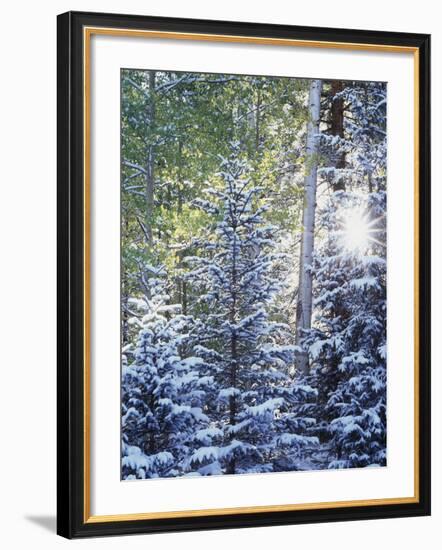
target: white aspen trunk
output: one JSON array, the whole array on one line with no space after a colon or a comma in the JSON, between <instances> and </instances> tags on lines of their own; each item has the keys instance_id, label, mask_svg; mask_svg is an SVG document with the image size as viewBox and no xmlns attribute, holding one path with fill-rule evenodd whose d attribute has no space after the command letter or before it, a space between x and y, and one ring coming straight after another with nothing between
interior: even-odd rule
<instances>
[{"instance_id":1,"label":"white aspen trunk","mask_svg":"<svg viewBox=\"0 0 442 550\"><path fill-rule=\"evenodd\" d=\"M309 119L307 130L304 189L303 228L300 253L299 282L296 318L296 344L299 345L303 335L303 331L311 327L312 307L312 274L310 268L312 261L314 242L315 214L318 158L318 141L317 136L319 132L320 104L322 85L322 80L313 80L310 85L309 100ZM307 374L309 370L308 353L300 353L298 360L298 368L303 374Z\"/></svg>"}]
</instances>

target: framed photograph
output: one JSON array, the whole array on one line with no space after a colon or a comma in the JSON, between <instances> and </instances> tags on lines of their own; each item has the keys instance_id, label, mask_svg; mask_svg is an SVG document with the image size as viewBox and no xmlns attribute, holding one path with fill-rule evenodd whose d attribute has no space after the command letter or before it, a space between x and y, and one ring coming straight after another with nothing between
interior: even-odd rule
<instances>
[{"instance_id":1,"label":"framed photograph","mask_svg":"<svg viewBox=\"0 0 442 550\"><path fill-rule=\"evenodd\" d=\"M58 533L66 538L426 515L430 513L430 43L429 35L71 12L58 16Z\"/></svg>"}]
</instances>

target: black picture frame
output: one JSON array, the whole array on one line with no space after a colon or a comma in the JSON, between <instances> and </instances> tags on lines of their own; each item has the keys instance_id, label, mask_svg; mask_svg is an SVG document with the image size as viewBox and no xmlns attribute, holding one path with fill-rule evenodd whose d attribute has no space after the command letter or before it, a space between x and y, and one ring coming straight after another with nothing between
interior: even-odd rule
<instances>
[{"instance_id":1,"label":"black picture frame","mask_svg":"<svg viewBox=\"0 0 442 550\"><path fill-rule=\"evenodd\" d=\"M57 501L57 534L68 538L211 529L217 529L401 517L430 515L430 35L262 24L77 12L69 12L58 16L57 63L58 177L58 291L58 348L57 447L58 463ZM84 27L97 27L221 35L341 43L351 48L352 44L381 45L414 48L418 60L419 122L417 139L419 148L418 189L418 298L419 302L418 315L419 347L418 354L418 430L418 499L414 502L328 508L168 518L100 521L88 521L85 511L85 448L84 427L85 401L89 398L84 382L85 273L84 164Z\"/></svg>"}]
</instances>

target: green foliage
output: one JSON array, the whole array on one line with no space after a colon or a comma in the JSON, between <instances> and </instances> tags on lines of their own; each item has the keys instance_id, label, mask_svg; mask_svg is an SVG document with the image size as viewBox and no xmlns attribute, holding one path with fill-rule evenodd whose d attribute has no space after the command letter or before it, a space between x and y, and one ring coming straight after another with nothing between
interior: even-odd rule
<instances>
[{"instance_id":1,"label":"green foliage","mask_svg":"<svg viewBox=\"0 0 442 550\"><path fill-rule=\"evenodd\" d=\"M299 229L302 199L302 190L299 177L302 173L301 157L307 116L306 103L307 81L288 78L146 71L124 69L121 74L122 196L122 268L126 281L123 292L133 296L142 295L144 291L142 280L143 264L164 264L177 286L171 293L182 299L183 258L195 252L193 244L210 232L214 222L203 210L194 207L193 203L208 182L214 187L221 185L217 173L220 156L228 156L230 141L240 142L240 157L251 165L253 183L262 187L262 199L270 203L266 218L289 234ZM153 173L153 209L148 219L146 209L147 173ZM153 242L149 242L147 223L151 229Z\"/></svg>"}]
</instances>

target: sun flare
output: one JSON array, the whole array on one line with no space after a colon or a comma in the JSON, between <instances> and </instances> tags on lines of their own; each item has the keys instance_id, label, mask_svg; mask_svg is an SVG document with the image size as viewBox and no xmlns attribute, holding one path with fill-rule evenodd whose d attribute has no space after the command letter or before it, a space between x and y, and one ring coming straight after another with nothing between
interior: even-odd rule
<instances>
[{"instance_id":1,"label":"sun flare","mask_svg":"<svg viewBox=\"0 0 442 550\"><path fill-rule=\"evenodd\" d=\"M366 212L361 209L347 211L343 219L343 229L342 238L344 247L349 251L352 252L362 253L366 251L371 242L378 242L374 235L379 231L374 226L378 220L370 220Z\"/></svg>"},{"instance_id":2,"label":"sun flare","mask_svg":"<svg viewBox=\"0 0 442 550\"><path fill-rule=\"evenodd\" d=\"M369 224L366 218L361 211L353 211L348 212L344 220L344 232L343 239L345 248L351 251L362 251L367 248L369 241Z\"/></svg>"}]
</instances>

